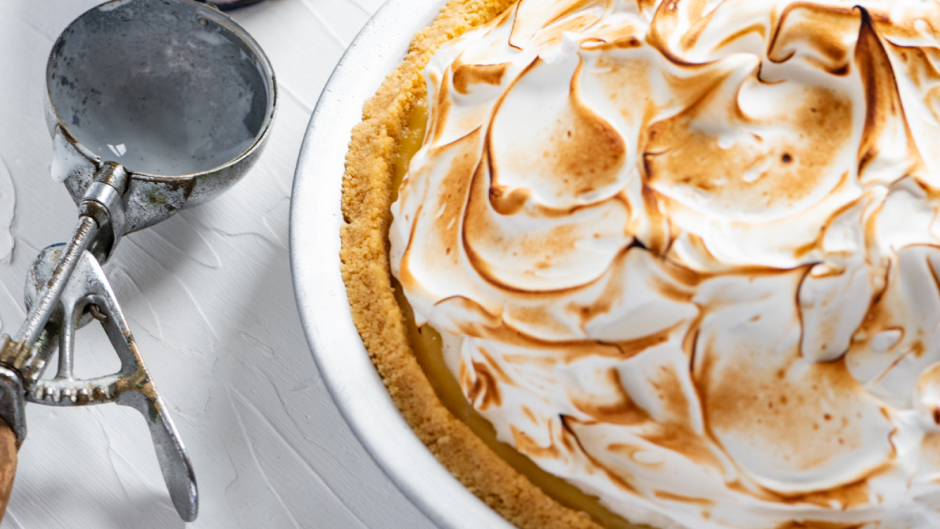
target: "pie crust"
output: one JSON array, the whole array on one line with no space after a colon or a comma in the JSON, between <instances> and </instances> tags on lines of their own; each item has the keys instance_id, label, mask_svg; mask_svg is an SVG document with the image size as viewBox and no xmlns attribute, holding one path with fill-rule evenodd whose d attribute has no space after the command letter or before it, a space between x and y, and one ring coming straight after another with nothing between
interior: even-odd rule
<instances>
[{"instance_id":1,"label":"pie crust","mask_svg":"<svg viewBox=\"0 0 940 529\"><path fill-rule=\"evenodd\" d=\"M498 456L464 423L455 417L442 403L417 360L409 337L405 313L397 301L389 266L388 241L396 163L401 139L407 132L409 118L414 108L427 98L423 70L430 58L442 44L494 18L512 5L515 0L451 0L432 24L415 35L404 61L387 77L375 96L365 103L362 122L352 130L343 184L342 209L346 223L341 230L342 249L341 253L342 271L354 322L377 370L395 403L412 429L444 466L471 491L511 523L521 528L600 528L586 513L563 506Z\"/></svg>"}]
</instances>

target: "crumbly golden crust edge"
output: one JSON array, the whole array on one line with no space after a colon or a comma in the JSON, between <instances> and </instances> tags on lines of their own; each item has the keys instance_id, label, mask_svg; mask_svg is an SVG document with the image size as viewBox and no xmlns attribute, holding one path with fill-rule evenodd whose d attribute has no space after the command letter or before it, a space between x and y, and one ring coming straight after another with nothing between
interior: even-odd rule
<instances>
[{"instance_id":1,"label":"crumbly golden crust edge","mask_svg":"<svg viewBox=\"0 0 940 529\"><path fill-rule=\"evenodd\" d=\"M600 528L583 513L565 507L550 497L488 448L468 427L453 416L440 401L417 361L408 339L403 314L394 297L388 258L388 233L391 220L391 184L398 141L413 105L427 94L422 70L432 55L443 43L494 18L517 0L451 0L432 24L414 36L406 58L387 78L374 97L364 104L362 122L353 129L343 182L342 209L346 223L341 229L341 250L342 272L355 325L391 397L413 430L443 465L470 490L506 519L520 528Z\"/></svg>"}]
</instances>

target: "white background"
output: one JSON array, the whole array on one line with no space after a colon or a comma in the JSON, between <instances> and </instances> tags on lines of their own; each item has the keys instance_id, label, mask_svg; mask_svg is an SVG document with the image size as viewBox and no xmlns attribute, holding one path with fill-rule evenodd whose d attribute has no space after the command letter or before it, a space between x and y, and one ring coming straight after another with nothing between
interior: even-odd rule
<instances>
[{"instance_id":1,"label":"white background","mask_svg":"<svg viewBox=\"0 0 940 529\"><path fill-rule=\"evenodd\" d=\"M182 213L153 228L125 237L106 270L152 375L171 412L192 459L199 483L200 513L192 528L426 528L432 525L386 478L351 434L322 383L303 336L293 296L288 257L288 216L294 167L309 117L325 82L342 53L382 0L270 0L230 13L259 41L274 65L279 89L278 114L268 146L257 165L241 183L216 201ZM29 436L22 448L14 492L1 529L112 528L183 528L169 499L143 419L134 410L113 406L60 409L31 404L27 406ZM47 55L58 33L98 0L0 0L0 332L15 333L25 315L21 297L26 271L41 248L67 239L76 221L76 209L64 188L50 179L51 143L43 118L44 72ZM103 374L118 364L102 331L89 327L78 334L77 375Z\"/></svg>"}]
</instances>

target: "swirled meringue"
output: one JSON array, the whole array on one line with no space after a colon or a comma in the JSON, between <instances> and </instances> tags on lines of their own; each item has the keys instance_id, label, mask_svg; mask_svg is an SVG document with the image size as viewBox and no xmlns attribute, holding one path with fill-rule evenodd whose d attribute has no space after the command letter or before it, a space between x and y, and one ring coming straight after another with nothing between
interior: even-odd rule
<instances>
[{"instance_id":1,"label":"swirled meringue","mask_svg":"<svg viewBox=\"0 0 940 529\"><path fill-rule=\"evenodd\" d=\"M471 404L493 424L500 439L630 519L668 519L685 527L760 529L808 527L940 528L940 39L940 4L932 1L642 0L523 0L502 17L443 46L427 67L430 128L392 207L391 264L417 316L461 344L445 349L446 360Z\"/></svg>"}]
</instances>

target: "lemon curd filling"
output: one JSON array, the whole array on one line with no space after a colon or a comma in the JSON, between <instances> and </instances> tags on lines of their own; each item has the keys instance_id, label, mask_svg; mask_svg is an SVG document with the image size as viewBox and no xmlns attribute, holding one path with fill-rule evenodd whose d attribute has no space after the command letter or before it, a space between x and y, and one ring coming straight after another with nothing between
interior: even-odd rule
<instances>
[{"instance_id":1,"label":"lemon curd filling","mask_svg":"<svg viewBox=\"0 0 940 529\"><path fill-rule=\"evenodd\" d=\"M476 411L467 400L458 383L444 362L441 335L429 324L420 327L416 325L413 311L405 296L399 283L393 278L396 299L402 310L408 335L417 360L443 405L458 419L469 427L491 450L557 501L569 508L587 513L592 519L606 527L614 529L632 529L647 527L632 524L603 507L597 500L562 480L542 470L529 459L507 444L497 440L495 431L491 424ZM408 114L406 127L400 136L398 151L393 158L392 201L397 200L399 187L407 174L410 161L422 145L428 122L428 111L425 101L420 101L414 105Z\"/></svg>"}]
</instances>

